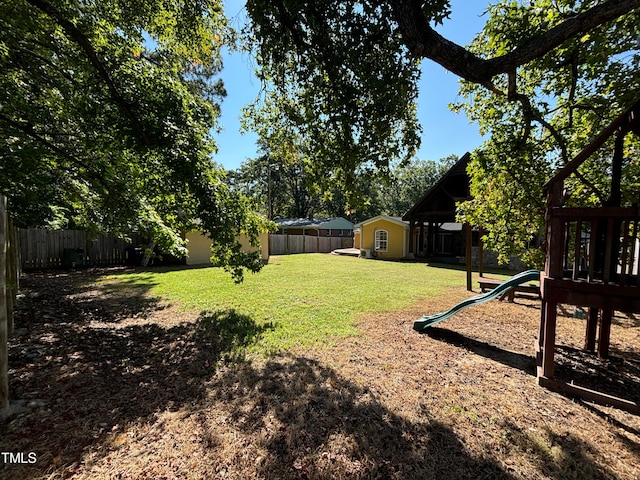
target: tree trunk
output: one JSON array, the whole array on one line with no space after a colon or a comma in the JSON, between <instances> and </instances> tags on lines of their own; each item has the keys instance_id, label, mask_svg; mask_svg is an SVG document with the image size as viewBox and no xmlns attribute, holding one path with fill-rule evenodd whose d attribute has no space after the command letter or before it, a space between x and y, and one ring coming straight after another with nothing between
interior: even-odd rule
<instances>
[{"instance_id":1,"label":"tree trunk","mask_svg":"<svg viewBox=\"0 0 640 480\"><path fill-rule=\"evenodd\" d=\"M155 242L151 241L149 245L145 251L141 264L142 267L147 267L153 254L153 253L155 246Z\"/></svg>"},{"instance_id":2,"label":"tree trunk","mask_svg":"<svg viewBox=\"0 0 640 480\"><path fill-rule=\"evenodd\" d=\"M0 195L0 414L4 412L9 406L8 386L8 317L6 288L7 260L6 256L7 230L7 220L6 197Z\"/></svg>"}]
</instances>

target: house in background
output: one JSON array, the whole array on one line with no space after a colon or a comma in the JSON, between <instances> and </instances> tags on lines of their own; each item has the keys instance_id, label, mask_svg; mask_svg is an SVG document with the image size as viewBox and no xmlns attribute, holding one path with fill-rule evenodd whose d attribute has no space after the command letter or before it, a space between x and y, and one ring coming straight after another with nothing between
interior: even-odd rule
<instances>
[{"instance_id":1,"label":"house in background","mask_svg":"<svg viewBox=\"0 0 640 480\"><path fill-rule=\"evenodd\" d=\"M420 233L419 227L414 227L414 231L410 234L410 223L402 218L384 215L380 215L354 225L354 248L361 251L360 256L366 258L395 259L412 258L409 248L411 235L414 239L415 245L419 241ZM463 224L454 222L446 222L433 226L432 234L433 240L432 257L441 261L446 261L450 258L457 259L464 254L465 240L463 233ZM428 236L428 231L424 236Z\"/></svg>"},{"instance_id":2,"label":"house in background","mask_svg":"<svg viewBox=\"0 0 640 480\"><path fill-rule=\"evenodd\" d=\"M467 152L406 212L402 219L408 222L413 233L410 238L408 249L410 257L430 257L446 255L456 256L464 255L466 242L463 235L461 224L455 222L456 214L456 203L470 199L470 179L466 171L471 155Z\"/></svg>"},{"instance_id":3,"label":"house in background","mask_svg":"<svg viewBox=\"0 0 640 480\"><path fill-rule=\"evenodd\" d=\"M212 241L209 237L200 231L195 230L187 233L186 236L188 253L186 260L186 265L203 265L210 264L211 250ZM269 258L269 232L264 232L259 235L260 245L260 250L263 262L268 262ZM238 239L242 245L242 251L247 252L259 250L249 245L249 241L247 237L243 235Z\"/></svg>"},{"instance_id":4,"label":"house in background","mask_svg":"<svg viewBox=\"0 0 640 480\"><path fill-rule=\"evenodd\" d=\"M404 221L399 217L395 217L384 215L381 215L368 219L355 225L354 248L361 250L361 257L369 258L392 259L398 259L405 258L407 254L408 241L409 235L409 223Z\"/></svg>"},{"instance_id":5,"label":"house in background","mask_svg":"<svg viewBox=\"0 0 640 480\"><path fill-rule=\"evenodd\" d=\"M303 218L293 218L277 219L273 221L278 225L278 233L289 235L308 235L322 237L352 237L354 227L353 223L341 217L334 217L330 218L313 218L309 219Z\"/></svg>"},{"instance_id":6,"label":"house in background","mask_svg":"<svg viewBox=\"0 0 640 480\"><path fill-rule=\"evenodd\" d=\"M398 259L403 258L428 257L442 259L451 258L455 259L465 255L465 238L462 224L455 222L457 201L470 199L470 179L466 172L466 168L470 159L470 155L467 151L402 217L396 217L381 215L361 222L355 226L354 247L361 249L361 256Z\"/></svg>"}]
</instances>

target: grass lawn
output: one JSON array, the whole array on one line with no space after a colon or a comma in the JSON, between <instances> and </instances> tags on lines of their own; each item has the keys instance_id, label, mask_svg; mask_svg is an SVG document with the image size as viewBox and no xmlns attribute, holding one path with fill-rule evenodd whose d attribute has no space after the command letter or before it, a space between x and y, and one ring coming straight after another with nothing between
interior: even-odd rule
<instances>
[{"instance_id":1,"label":"grass lawn","mask_svg":"<svg viewBox=\"0 0 640 480\"><path fill-rule=\"evenodd\" d=\"M540 387L536 382L535 343L540 321L540 299L519 296L513 303L493 301L462 311L423 336L412 330L412 320L447 308L467 297L464 270L313 254L273 258L261 273L236 286L224 271L213 268L171 268L128 271L33 272L23 275L15 333L8 338L12 416L0 424L0 452L35 452L38 462L0 466L0 477L18 480L70 479L85 480L181 478L238 480L477 479L637 480L640 476L640 416L573 400ZM612 359L602 360L582 352L585 321L560 308L558 325L557 372L563 379L640 402L638 344L640 325L637 316L616 315L612 327Z\"/></svg>"},{"instance_id":2,"label":"grass lawn","mask_svg":"<svg viewBox=\"0 0 640 480\"><path fill-rule=\"evenodd\" d=\"M334 338L357 334L354 321L360 313L391 311L413 305L418 299L437 295L449 286L461 286L465 284L465 271L424 265L426 264L377 261L323 254L302 254L272 257L260 273L247 276L242 284L234 284L229 275L219 268L174 268L113 275L104 279L106 288L150 288L150 294L182 309L200 312L231 312L261 327L267 326L253 350L268 353L284 350L296 345L306 346L329 343Z\"/></svg>"}]
</instances>

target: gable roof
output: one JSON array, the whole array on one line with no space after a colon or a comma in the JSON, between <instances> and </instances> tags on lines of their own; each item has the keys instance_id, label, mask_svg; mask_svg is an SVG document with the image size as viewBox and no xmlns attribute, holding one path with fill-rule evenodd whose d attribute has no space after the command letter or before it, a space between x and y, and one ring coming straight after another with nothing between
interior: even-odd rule
<instances>
[{"instance_id":1,"label":"gable roof","mask_svg":"<svg viewBox=\"0 0 640 480\"><path fill-rule=\"evenodd\" d=\"M401 217L395 217L386 215L382 214L384 215L379 215L360 222L353 227L356 228L360 228L364 225L375 222L379 220L383 220L400 225L405 228L408 228L409 226L408 222L404 221Z\"/></svg>"},{"instance_id":2,"label":"gable roof","mask_svg":"<svg viewBox=\"0 0 640 480\"><path fill-rule=\"evenodd\" d=\"M405 214L401 219L406 220L433 217L440 217L452 220L455 218L456 206L456 201L466 200L470 198L470 179L466 171L470 158L470 153L466 152Z\"/></svg>"}]
</instances>

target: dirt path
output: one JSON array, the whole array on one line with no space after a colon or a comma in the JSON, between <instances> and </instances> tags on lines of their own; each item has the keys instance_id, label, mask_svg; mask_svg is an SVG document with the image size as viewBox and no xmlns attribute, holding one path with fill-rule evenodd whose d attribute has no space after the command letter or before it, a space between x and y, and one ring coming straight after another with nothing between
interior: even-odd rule
<instances>
[{"instance_id":1,"label":"dirt path","mask_svg":"<svg viewBox=\"0 0 640 480\"><path fill-rule=\"evenodd\" d=\"M445 297L424 301L410 310L360 317L361 336L345 339L322 351L301 350L271 358L234 362L234 347L260 333L258 327L230 312L204 316L183 315L144 292L91 286L84 275L28 276L10 352L11 394L17 411L0 427L0 452L36 452L37 463L0 467L0 478L15 479L60 478L93 479L131 478L332 479L348 478L413 479L521 479L640 479L640 418L617 410L577 402L536 386L532 352L538 326L539 302L520 298L513 304L495 301L463 312L422 336L410 328L417 317L444 309L468 295L463 289L454 289ZM635 401L640 401L640 320L617 316L612 336L613 360L588 364L594 378L605 378ZM570 376L579 356L574 352L580 345L583 323L568 313L559 324L561 371Z\"/></svg>"}]
</instances>

